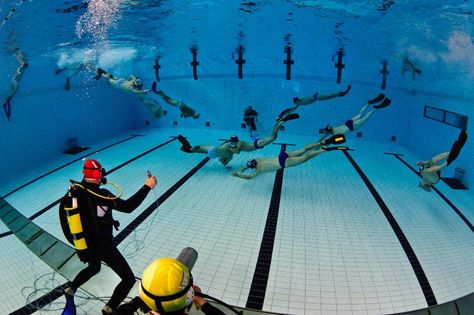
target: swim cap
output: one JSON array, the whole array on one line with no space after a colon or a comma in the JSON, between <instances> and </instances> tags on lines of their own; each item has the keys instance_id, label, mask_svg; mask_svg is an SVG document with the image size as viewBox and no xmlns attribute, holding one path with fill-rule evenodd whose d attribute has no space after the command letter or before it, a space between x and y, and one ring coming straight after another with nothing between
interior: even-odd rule
<instances>
[{"instance_id":1,"label":"swim cap","mask_svg":"<svg viewBox=\"0 0 474 315\"><path fill-rule=\"evenodd\" d=\"M89 160L86 160L83 167L83 171L84 177L85 179L96 180L100 180L103 176L103 169L100 163L96 160L92 159L87 159Z\"/></svg>"},{"instance_id":2,"label":"swim cap","mask_svg":"<svg viewBox=\"0 0 474 315\"><path fill-rule=\"evenodd\" d=\"M253 160L246 161L248 162L246 164L248 168L256 168L257 162L254 158Z\"/></svg>"},{"instance_id":3,"label":"swim cap","mask_svg":"<svg viewBox=\"0 0 474 315\"><path fill-rule=\"evenodd\" d=\"M238 142L239 140L237 136L235 135L234 135L230 137L229 142Z\"/></svg>"},{"instance_id":4,"label":"swim cap","mask_svg":"<svg viewBox=\"0 0 474 315\"><path fill-rule=\"evenodd\" d=\"M156 260L146 268L142 276L140 288L140 297L151 310L156 311L163 314L180 311L190 306L194 295L193 283L193 279L189 269L175 258L161 258Z\"/></svg>"}]
</instances>

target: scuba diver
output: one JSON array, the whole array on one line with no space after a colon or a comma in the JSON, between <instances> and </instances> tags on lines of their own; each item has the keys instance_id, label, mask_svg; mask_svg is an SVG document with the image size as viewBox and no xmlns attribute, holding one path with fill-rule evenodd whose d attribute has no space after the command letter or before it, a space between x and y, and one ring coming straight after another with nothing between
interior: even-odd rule
<instances>
[{"instance_id":1,"label":"scuba diver","mask_svg":"<svg viewBox=\"0 0 474 315\"><path fill-rule=\"evenodd\" d=\"M349 84L345 91L342 91L334 93L327 95L321 95L317 92L314 94L310 96L302 98L294 97L293 100L294 106L290 108L283 110L275 120L277 121L281 120L286 116L294 112L299 106L304 105L308 105L313 103L317 101L323 101L333 99L333 98L346 96L349 92L351 88L351 84L350 86Z\"/></svg>"},{"instance_id":2,"label":"scuba diver","mask_svg":"<svg viewBox=\"0 0 474 315\"><path fill-rule=\"evenodd\" d=\"M457 140L453 144L451 148L450 152L444 152L439 154L435 156L431 159L426 161L419 161L415 164L419 166L419 173L422 177L422 179L419 183L419 187L428 192L431 192L431 187L439 182L441 175L441 170L450 165L458 156L467 139L467 134L463 128L460 133ZM442 163L439 163L444 160L447 160Z\"/></svg>"},{"instance_id":3,"label":"scuba diver","mask_svg":"<svg viewBox=\"0 0 474 315\"><path fill-rule=\"evenodd\" d=\"M157 83L155 80L152 84L152 88L151 90L158 95L168 104L174 107L178 107L180 109L182 118L186 118L191 117L195 119L199 118L200 116L199 112L188 106L183 102L179 100L174 99L165 94L162 90L157 90Z\"/></svg>"},{"instance_id":4,"label":"scuba diver","mask_svg":"<svg viewBox=\"0 0 474 315\"><path fill-rule=\"evenodd\" d=\"M258 112L251 106L249 105L244 111L243 119L246 126L249 127L250 131L250 137L253 137L253 132L256 131L256 121L258 116Z\"/></svg>"},{"instance_id":5,"label":"scuba diver","mask_svg":"<svg viewBox=\"0 0 474 315\"><path fill-rule=\"evenodd\" d=\"M201 293L201 289L193 283L193 278L190 269L183 263L177 259L168 257L157 259L148 266L143 273L139 288L140 296L135 297L130 302L123 304L118 308L117 313L121 315L132 315L139 309L148 314L173 315L184 315L188 314L193 304L206 315L224 315L225 313L207 302L203 297L207 295Z\"/></svg>"},{"instance_id":6,"label":"scuba diver","mask_svg":"<svg viewBox=\"0 0 474 315\"><path fill-rule=\"evenodd\" d=\"M7 120L10 120L11 114L11 100L16 94L19 88L19 83L28 64L25 57L23 53L19 48L15 48L15 56L19 64L17 68L14 76L11 81L10 92L9 96L4 100L3 107Z\"/></svg>"},{"instance_id":7,"label":"scuba diver","mask_svg":"<svg viewBox=\"0 0 474 315\"><path fill-rule=\"evenodd\" d=\"M280 152L279 157L267 158L259 158L248 161L245 167L240 168L238 172L231 173L233 176L245 179L250 179L254 178L261 173L277 171L284 168L293 167L302 164L323 153L335 150L349 150L349 148L344 146L327 147L328 144L340 144L346 141L344 135L335 135L325 140L307 145L301 149L287 152L285 151ZM248 169L253 169L253 172L249 174L242 174Z\"/></svg>"},{"instance_id":8,"label":"scuba diver","mask_svg":"<svg viewBox=\"0 0 474 315\"><path fill-rule=\"evenodd\" d=\"M121 78L116 78L111 74L100 68L98 68L95 75L94 79L99 80L102 76L107 80L109 84L116 88L126 92L132 93L138 97L139 99L152 114L157 119L161 118L163 114L163 110L159 103L146 95L152 91L151 89L143 89L143 83L141 79L134 75L130 75L126 80Z\"/></svg>"},{"instance_id":9,"label":"scuba diver","mask_svg":"<svg viewBox=\"0 0 474 315\"><path fill-rule=\"evenodd\" d=\"M271 135L267 137L263 138L259 138L255 139L252 143L241 141L235 136L229 140L231 147L231 151L238 154L242 151L247 152L251 152L262 148L274 142L278 135L279 130L283 123L290 120L298 119L299 115L296 113L285 115L285 117L278 121L276 123L273 128ZM238 139L235 141L236 137Z\"/></svg>"},{"instance_id":10,"label":"scuba diver","mask_svg":"<svg viewBox=\"0 0 474 315\"><path fill-rule=\"evenodd\" d=\"M109 183L120 191L120 196L116 196L106 189L100 187L101 184L106 184L105 171L99 162L93 159L89 159L84 162L83 171L84 177L81 182L71 181L72 183L67 194L62 198L59 210L61 226L64 234L70 243L73 244L80 260L88 265L85 269L81 270L65 290L67 304L65 308L71 310L73 303L73 296L78 288L101 271L101 262L105 262L121 279L109 300L102 310L102 314L111 314L125 298L135 283L135 277L129 265L114 243L113 228L118 229L119 224L112 216L112 209L126 213L131 213L140 205L148 194L157 185L157 179L149 173L144 185L131 197L126 200L120 199L121 191L117 185Z\"/></svg>"},{"instance_id":11,"label":"scuba diver","mask_svg":"<svg viewBox=\"0 0 474 315\"><path fill-rule=\"evenodd\" d=\"M359 128L373 115L376 110L389 106L391 104L391 100L381 93L373 99L368 101L366 105L363 106L357 115L348 120L342 125L336 127L332 127L328 124L325 128L319 129L319 133L323 135L319 140L323 140L331 135L340 134L345 135L352 131ZM367 109L371 104L373 107L373 109L367 113L365 113ZM380 103L379 105L373 105L373 104Z\"/></svg>"}]
</instances>

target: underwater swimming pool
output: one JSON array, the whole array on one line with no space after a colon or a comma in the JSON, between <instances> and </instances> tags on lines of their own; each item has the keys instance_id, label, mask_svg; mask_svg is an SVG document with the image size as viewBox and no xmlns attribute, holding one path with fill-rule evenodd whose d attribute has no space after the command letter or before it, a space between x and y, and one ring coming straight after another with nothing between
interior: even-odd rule
<instances>
[{"instance_id":1,"label":"underwater swimming pool","mask_svg":"<svg viewBox=\"0 0 474 315\"><path fill-rule=\"evenodd\" d=\"M439 305L437 312L469 314L473 301L464 298L457 304L445 304L473 293L474 221L472 186L472 127L467 123L472 111L472 3L463 0L447 3L396 1L239 1L224 3L216 1L100 1L48 3L21 1L0 1L2 51L0 60L1 96L4 114L0 119L1 158L0 169L0 245L3 251L1 280L2 314L61 314L65 306L63 290L83 266L59 227L58 204L72 180L81 181L84 159L97 159L107 171L107 180L118 184L127 200L146 182L148 169L159 180L156 187L132 214L113 212L120 225L115 242L137 278L158 257L177 257L183 247L193 247L199 255L191 274L203 292L238 307L283 314L387 314L407 312ZM103 308L120 278L104 266L99 274L80 288L75 299L78 314L96 314ZM417 162L428 160L444 151L454 161L441 169L441 180L432 185L430 193L421 188ZM230 138L234 134L253 149L236 153L225 166L212 156L234 152ZM258 112L255 131L251 135L242 114L249 104ZM345 143L318 142L331 126L329 133L345 133ZM256 160L258 176L247 181L231 174L252 175L249 161ZM184 135L195 153L189 154L177 136ZM128 297L139 295L138 280ZM422 170L428 175L433 161ZM286 151L290 157L282 160L281 151ZM121 191L107 184L113 194ZM273 132L278 138L265 141ZM469 136L464 142L462 130Z\"/></svg>"}]
</instances>

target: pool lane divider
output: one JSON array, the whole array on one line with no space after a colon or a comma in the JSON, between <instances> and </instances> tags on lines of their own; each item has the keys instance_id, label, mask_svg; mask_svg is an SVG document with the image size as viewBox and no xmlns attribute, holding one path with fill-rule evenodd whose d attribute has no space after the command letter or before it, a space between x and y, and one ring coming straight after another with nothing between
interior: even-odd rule
<instances>
[{"instance_id":1,"label":"pool lane divider","mask_svg":"<svg viewBox=\"0 0 474 315\"><path fill-rule=\"evenodd\" d=\"M418 259L406 236L378 192L365 174L349 153L349 152L343 150L343 153L352 165L363 181L369 190L385 216L393 230L406 254L419 283L428 306L433 306L438 304L433 291Z\"/></svg>"},{"instance_id":2,"label":"pool lane divider","mask_svg":"<svg viewBox=\"0 0 474 315\"><path fill-rule=\"evenodd\" d=\"M175 192L200 169L211 159L207 157L202 160L202 161L186 174L149 206L119 233L114 238L114 242L118 245L129 235L147 218L164 202ZM55 288L34 301L10 314L11 315L17 315L32 314L40 309L53 302L64 294L64 289L70 284L67 282ZM174 140L172 138L168 143ZM4 206L3 203L0 208Z\"/></svg>"},{"instance_id":3,"label":"pool lane divider","mask_svg":"<svg viewBox=\"0 0 474 315\"><path fill-rule=\"evenodd\" d=\"M111 171L107 171L106 175L108 175L123 167L144 156L170 143L176 139L176 137L171 137L173 138L152 148L142 153L110 170ZM33 220L37 218L49 210L60 203L62 197L60 198L44 208L40 210L28 218L31 220ZM10 231L0 234L0 238L14 234Z\"/></svg>"},{"instance_id":4,"label":"pool lane divider","mask_svg":"<svg viewBox=\"0 0 474 315\"><path fill-rule=\"evenodd\" d=\"M474 226L454 204L440 191L434 186L431 186L431 189L435 191L454 211L461 219L470 229L473 233L474 231ZM398 159L401 162L406 166L420 178L422 178L422 177L416 169L411 166L411 165L401 158L402 154L392 153L384 153L387 155L391 155Z\"/></svg>"},{"instance_id":5,"label":"pool lane divider","mask_svg":"<svg viewBox=\"0 0 474 315\"><path fill-rule=\"evenodd\" d=\"M3 196L1 198L5 198L11 195L21 189L51 174L72 164L94 154L98 152L100 152L117 145L143 135L131 135L131 136L101 148L90 153L82 156L71 161L48 172L44 174L39 176L32 180L16 188Z\"/></svg>"},{"instance_id":6,"label":"pool lane divider","mask_svg":"<svg viewBox=\"0 0 474 315\"><path fill-rule=\"evenodd\" d=\"M276 173L270 203L269 209L264 230L258 257L249 293L246 304L246 308L262 310L267 287L271 263L277 225L279 212L281 195L283 180L284 169L279 169ZM287 144L281 144L281 152L285 151Z\"/></svg>"}]
</instances>

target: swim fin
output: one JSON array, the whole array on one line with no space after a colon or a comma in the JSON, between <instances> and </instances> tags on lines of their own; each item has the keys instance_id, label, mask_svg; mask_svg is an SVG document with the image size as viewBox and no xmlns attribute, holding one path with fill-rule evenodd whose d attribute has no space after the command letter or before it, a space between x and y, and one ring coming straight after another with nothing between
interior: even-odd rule
<instances>
[{"instance_id":1,"label":"swim fin","mask_svg":"<svg viewBox=\"0 0 474 315\"><path fill-rule=\"evenodd\" d=\"M338 93L338 96L344 96L348 94L351 89L351 85L348 85L348 86L345 91L342 91Z\"/></svg>"},{"instance_id":2,"label":"swim fin","mask_svg":"<svg viewBox=\"0 0 474 315\"><path fill-rule=\"evenodd\" d=\"M447 159L447 165L450 165L458 156L467 139L467 135L465 131L466 130L462 130L458 138L453 144L450 151L449 155Z\"/></svg>"},{"instance_id":3,"label":"swim fin","mask_svg":"<svg viewBox=\"0 0 474 315\"><path fill-rule=\"evenodd\" d=\"M284 122L291 120L294 120L300 118L299 114L295 113L287 115L285 117L280 120Z\"/></svg>"},{"instance_id":4,"label":"swim fin","mask_svg":"<svg viewBox=\"0 0 474 315\"><path fill-rule=\"evenodd\" d=\"M382 93L381 92L378 96L373 99L369 100L368 103L369 104L373 104L377 103L381 101L385 98L385 95Z\"/></svg>"},{"instance_id":5,"label":"swim fin","mask_svg":"<svg viewBox=\"0 0 474 315\"><path fill-rule=\"evenodd\" d=\"M293 108L289 108L284 110L278 115L279 116L275 119L278 121L282 120L285 116L293 110Z\"/></svg>"},{"instance_id":6,"label":"swim fin","mask_svg":"<svg viewBox=\"0 0 474 315\"><path fill-rule=\"evenodd\" d=\"M383 108L389 106L391 104L391 100L389 98L385 98L382 103L378 105L377 105L372 106L377 109Z\"/></svg>"},{"instance_id":7,"label":"swim fin","mask_svg":"<svg viewBox=\"0 0 474 315\"><path fill-rule=\"evenodd\" d=\"M4 109L7 120L10 120L11 114L11 96L9 96L6 101L3 105L3 109Z\"/></svg>"},{"instance_id":8,"label":"swim fin","mask_svg":"<svg viewBox=\"0 0 474 315\"><path fill-rule=\"evenodd\" d=\"M66 293L65 295L64 293L66 300L66 304L64 309L61 315L76 315L76 307L74 301L74 296Z\"/></svg>"},{"instance_id":9,"label":"swim fin","mask_svg":"<svg viewBox=\"0 0 474 315\"><path fill-rule=\"evenodd\" d=\"M100 68L99 67L96 71L96 75L94 76L94 80L99 80L102 76L102 74L106 74L108 73L104 70Z\"/></svg>"},{"instance_id":10,"label":"swim fin","mask_svg":"<svg viewBox=\"0 0 474 315\"><path fill-rule=\"evenodd\" d=\"M191 144L190 144L184 136L180 135L178 135L177 139L182 145L183 146L179 149L181 150L188 153L193 153Z\"/></svg>"},{"instance_id":11,"label":"swim fin","mask_svg":"<svg viewBox=\"0 0 474 315\"><path fill-rule=\"evenodd\" d=\"M346 150L352 150L349 147L345 146L340 146L330 147L322 146L321 148L326 151L330 151L339 150L343 151Z\"/></svg>"},{"instance_id":12,"label":"swim fin","mask_svg":"<svg viewBox=\"0 0 474 315\"><path fill-rule=\"evenodd\" d=\"M345 143L346 141L346 139L344 135L342 134L338 134L331 136L331 137L324 140L322 142L323 145L332 144L338 144Z\"/></svg>"}]
</instances>

